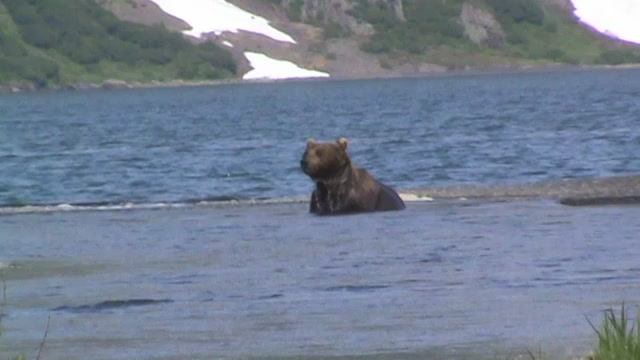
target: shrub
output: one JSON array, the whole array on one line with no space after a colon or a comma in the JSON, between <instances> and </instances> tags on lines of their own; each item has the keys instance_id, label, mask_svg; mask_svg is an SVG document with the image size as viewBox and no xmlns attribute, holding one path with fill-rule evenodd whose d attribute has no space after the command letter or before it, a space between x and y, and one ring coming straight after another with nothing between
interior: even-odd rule
<instances>
[{"instance_id":1,"label":"shrub","mask_svg":"<svg viewBox=\"0 0 640 360\"><path fill-rule=\"evenodd\" d=\"M544 58L552 60L558 62L565 62L567 55L562 49L552 48L551 49L547 49L543 55Z\"/></svg>"},{"instance_id":2,"label":"shrub","mask_svg":"<svg viewBox=\"0 0 640 360\"><path fill-rule=\"evenodd\" d=\"M344 37L348 35L350 33L345 29L338 23L337 22L329 21L328 23L323 26L323 36L325 39L338 38Z\"/></svg>"},{"instance_id":3,"label":"shrub","mask_svg":"<svg viewBox=\"0 0 640 360\"><path fill-rule=\"evenodd\" d=\"M456 44L457 40L464 38L464 31L458 20L461 9L461 1L457 0L448 1L436 0L407 0L403 2L406 21L398 19L392 9L383 2L372 2L361 0L356 3L353 13L358 19L373 24L377 34L360 46L362 50L374 53L382 53L397 50L418 54L424 53L429 46L447 44Z\"/></svg>"},{"instance_id":4,"label":"shrub","mask_svg":"<svg viewBox=\"0 0 640 360\"><path fill-rule=\"evenodd\" d=\"M27 80L32 82L39 87L44 87L51 83L55 83L59 81L59 66L53 61L32 56L22 57L4 57L0 56L0 74L7 74L5 80Z\"/></svg>"},{"instance_id":5,"label":"shrub","mask_svg":"<svg viewBox=\"0 0 640 360\"><path fill-rule=\"evenodd\" d=\"M27 53L24 47L16 38L4 33L0 32L0 49L2 49L2 55L10 57L18 57L25 56Z\"/></svg>"},{"instance_id":6,"label":"shrub","mask_svg":"<svg viewBox=\"0 0 640 360\"><path fill-rule=\"evenodd\" d=\"M558 27L557 23L553 22L549 22L544 25L544 30L550 33L557 33L558 29Z\"/></svg>"},{"instance_id":7,"label":"shrub","mask_svg":"<svg viewBox=\"0 0 640 360\"><path fill-rule=\"evenodd\" d=\"M210 43L196 45L189 42L179 34L172 33L160 25L151 27L120 21L110 12L102 8L93 0L1 0L11 15L24 41L34 47L54 51L67 57L73 62L83 65L87 71L100 70L96 65L104 61L108 61L124 64L136 71L140 72L149 64L158 65L180 70L175 74L185 74L187 79L227 76L236 72L236 66L231 55L228 51ZM17 64L6 55L1 64L5 69L19 67L19 73L25 78L41 84L59 80L59 70L54 62L42 60L31 60L30 68ZM19 46L12 46L11 51L15 53L22 51ZM7 43L6 39L0 36L0 45ZM191 70L184 68L191 65Z\"/></svg>"},{"instance_id":8,"label":"shrub","mask_svg":"<svg viewBox=\"0 0 640 360\"><path fill-rule=\"evenodd\" d=\"M302 11L304 3L303 0L294 0L289 3L289 5L286 10L287 16L291 21L295 21L298 22L302 20Z\"/></svg>"},{"instance_id":9,"label":"shrub","mask_svg":"<svg viewBox=\"0 0 640 360\"><path fill-rule=\"evenodd\" d=\"M622 49L617 49L613 50L604 50L599 57L598 62L603 64L618 65L628 63L640 63L640 54L636 52L630 50Z\"/></svg>"},{"instance_id":10,"label":"shrub","mask_svg":"<svg viewBox=\"0 0 640 360\"><path fill-rule=\"evenodd\" d=\"M372 53L376 54L389 52L391 49L391 47L378 37L374 36L369 40L365 42L360 45L360 49L366 52Z\"/></svg>"},{"instance_id":11,"label":"shrub","mask_svg":"<svg viewBox=\"0 0 640 360\"><path fill-rule=\"evenodd\" d=\"M544 12L538 1L534 0L486 0L488 5L492 8L499 17L507 21L522 22L526 22L537 25L542 25L545 17Z\"/></svg>"},{"instance_id":12,"label":"shrub","mask_svg":"<svg viewBox=\"0 0 640 360\"><path fill-rule=\"evenodd\" d=\"M528 45L529 41L527 37L519 32L517 31L511 31L507 33L507 40L510 44L517 45Z\"/></svg>"}]
</instances>

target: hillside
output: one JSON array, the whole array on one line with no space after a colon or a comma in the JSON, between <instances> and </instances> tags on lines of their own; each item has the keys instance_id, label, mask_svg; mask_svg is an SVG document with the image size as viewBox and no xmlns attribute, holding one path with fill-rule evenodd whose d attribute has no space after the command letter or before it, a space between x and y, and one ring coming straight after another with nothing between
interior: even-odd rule
<instances>
[{"instance_id":1,"label":"hillside","mask_svg":"<svg viewBox=\"0 0 640 360\"><path fill-rule=\"evenodd\" d=\"M328 72L333 78L400 76L449 71L517 69L561 64L576 65L615 65L640 62L640 52L638 47L608 38L580 24L573 13L571 0L226 0L239 7L267 19L276 28L290 35L296 40L295 44L280 42L258 34L245 31L235 32L211 33L203 37L222 45L234 45L230 50L236 60L241 75L251 70L245 53L262 53L276 59L288 60L306 68ZM153 9L153 0L100 0L122 18L132 19L131 14L147 4Z\"/></svg>"},{"instance_id":2,"label":"hillside","mask_svg":"<svg viewBox=\"0 0 640 360\"><path fill-rule=\"evenodd\" d=\"M0 0L0 83L19 88L57 87L72 84L100 83L108 79L136 82L169 81L177 79L194 80L228 78L235 75L236 66L231 56L227 51L212 43L194 44L179 34L170 31L161 26L150 27L120 20L91 0Z\"/></svg>"},{"instance_id":3,"label":"hillside","mask_svg":"<svg viewBox=\"0 0 640 360\"><path fill-rule=\"evenodd\" d=\"M300 61L305 65L324 70L337 77L362 76L408 75L455 70L521 68L564 64L575 65L615 65L640 62L640 47L614 40L593 31L578 22L572 12L570 0L290 0L229 0L234 3L271 19L276 26L296 34L300 45L288 53L278 44L260 45L267 54L270 49L276 55Z\"/></svg>"},{"instance_id":4,"label":"hillside","mask_svg":"<svg viewBox=\"0 0 640 360\"><path fill-rule=\"evenodd\" d=\"M99 84L109 79L140 83L239 78L256 66L249 63L248 53L291 62L308 69L326 72L335 78L400 76L452 71L514 69L564 64L589 65L640 63L640 47L608 38L579 24L573 14L570 0L226 0L242 9L268 20L273 27L291 36L296 42L279 41L250 31L227 31L204 34L197 38L179 34L191 30L189 22L165 12L153 0L0 0L0 84L22 87L57 87L72 84Z\"/></svg>"}]
</instances>

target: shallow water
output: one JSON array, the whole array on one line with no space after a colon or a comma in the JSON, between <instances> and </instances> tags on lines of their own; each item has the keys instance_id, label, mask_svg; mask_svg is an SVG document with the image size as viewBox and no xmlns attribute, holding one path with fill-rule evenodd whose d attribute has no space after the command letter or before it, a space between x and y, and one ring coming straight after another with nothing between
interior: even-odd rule
<instances>
[{"instance_id":1,"label":"shallow water","mask_svg":"<svg viewBox=\"0 0 640 360\"><path fill-rule=\"evenodd\" d=\"M584 315L598 322L601 310L624 301L631 305L640 303L640 275L638 237L640 230L640 207L567 207L548 201L485 202L458 201L450 202L411 203L406 211L338 217L317 217L307 214L305 204L283 204L110 212L66 213L1 217L3 255L15 262L6 273L8 309L4 322L3 348L33 353L41 339L47 316L52 315L45 355L51 359L223 358L312 355L409 356L463 357L478 353L493 359L540 348L559 357L586 354L594 338Z\"/></svg>"},{"instance_id":2,"label":"shallow water","mask_svg":"<svg viewBox=\"0 0 640 360\"><path fill-rule=\"evenodd\" d=\"M6 279L6 303L1 311L0 359L19 352L35 357L48 317L52 316L42 359L177 359L314 357L500 359L540 349L552 359L586 354L595 341L585 316L598 322L603 309L624 302L633 308L640 302L639 206L566 207L556 200L565 197L640 196L639 119L640 70L463 76L426 79L310 82L176 89L36 93L0 96L0 270ZM406 211L338 217L309 216L306 201L312 185L297 166L307 136L326 139L348 136L353 160L406 194L434 196L435 201L409 202Z\"/></svg>"}]
</instances>

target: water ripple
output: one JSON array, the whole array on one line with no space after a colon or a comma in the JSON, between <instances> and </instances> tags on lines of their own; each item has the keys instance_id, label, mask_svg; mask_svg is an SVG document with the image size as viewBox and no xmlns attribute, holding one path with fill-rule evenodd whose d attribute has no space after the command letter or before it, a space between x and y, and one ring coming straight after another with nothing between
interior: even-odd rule
<instances>
[{"instance_id":1,"label":"water ripple","mask_svg":"<svg viewBox=\"0 0 640 360\"><path fill-rule=\"evenodd\" d=\"M273 198L306 195L311 181L296 168L308 137L332 140L344 135L350 139L349 149L355 163L365 165L377 177L400 189L471 184L528 183L586 176L595 177L640 173L640 159L635 155L638 144L635 114L640 113L634 94L640 92L640 70L621 72L596 72L448 78L444 79L402 79L378 81L344 81L338 86L314 83L199 88L197 92L180 89L149 89L136 91L27 94L0 97L0 106L7 115L0 118L0 195L1 206L20 198L24 204L60 204L87 201L128 201L141 198L153 203L188 198L194 194L235 195L245 198Z\"/></svg>"},{"instance_id":2,"label":"water ripple","mask_svg":"<svg viewBox=\"0 0 640 360\"><path fill-rule=\"evenodd\" d=\"M52 311L61 311L77 313L84 313L89 312L89 313L120 309L131 307L147 306L151 305L171 303L174 301L167 299L156 300L152 299L128 299L126 300L109 300L93 304L72 306L65 305L52 309Z\"/></svg>"}]
</instances>

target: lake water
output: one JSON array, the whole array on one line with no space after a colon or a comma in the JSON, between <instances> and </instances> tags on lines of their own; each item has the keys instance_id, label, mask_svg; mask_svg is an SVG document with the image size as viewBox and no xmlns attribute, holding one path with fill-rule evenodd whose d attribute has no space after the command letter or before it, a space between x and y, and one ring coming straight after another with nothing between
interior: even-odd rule
<instances>
[{"instance_id":1,"label":"lake water","mask_svg":"<svg viewBox=\"0 0 640 360\"><path fill-rule=\"evenodd\" d=\"M536 188L537 197L509 199L479 194L475 189L486 187L497 189L543 183L575 190L583 186L566 179L603 179L625 175L635 185L640 168L640 70L620 70L455 76L442 78L249 84L194 88L38 93L0 96L0 264L6 284L0 341L0 358L21 352L34 357L51 316L43 359L176 359L317 357L400 358L509 358L540 349L554 359L585 354L596 343L585 316L598 323L603 309L624 302L634 309L640 302L639 206L570 207L561 205L547 187ZM307 137L329 140L346 135L352 160L402 192L455 189L456 196L408 203L406 211L338 217L318 217L308 214L306 200L313 186L297 167Z\"/></svg>"}]
</instances>

